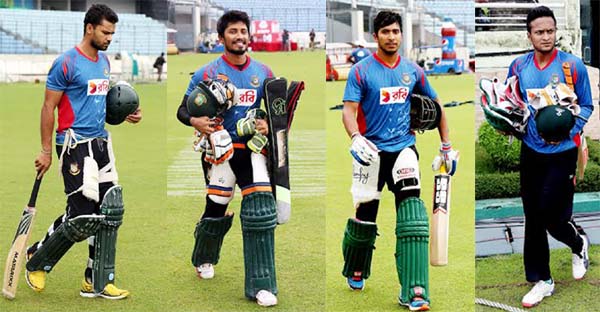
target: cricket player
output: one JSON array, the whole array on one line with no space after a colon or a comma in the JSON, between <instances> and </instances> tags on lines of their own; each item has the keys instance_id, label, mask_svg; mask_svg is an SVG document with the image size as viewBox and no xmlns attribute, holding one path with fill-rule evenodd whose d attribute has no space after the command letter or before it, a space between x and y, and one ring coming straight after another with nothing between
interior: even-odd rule
<instances>
[{"instance_id":1,"label":"cricket player","mask_svg":"<svg viewBox=\"0 0 600 312\"><path fill-rule=\"evenodd\" d=\"M35 160L35 168L42 176L50 168L52 161L52 131L55 124L54 112L58 107L58 126L56 130L56 152L59 157L59 167L62 174L67 201L66 211L51 224L45 237L29 247L26 277L28 285L37 292L44 291L47 275L74 243L87 239L89 243L89 257L85 271L80 295L87 298L100 297L110 299L125 299L130 293L114 286L114 267L116 236L118 227L122 223L123 207L121 187L117 185L117 174L110 136L105 129L106 97L109 90L110 66L108 58L103 52L110 46L118 18L114 11L105 5L92 5L85 15L83 39L78 45L66 51L55 60L48 74L44 101L41 112L41 151ZM143 118L139 110L125 117L128 122L137 123Z\"/></svg>"},{"instance_id":2,"label":"cricket player","mask_svg":"<svg viewBox=\"0 0 600 312\"><path fill-rule=\"evenodd\" d=\"M370 50L366 48L365 49L366 43L364 40L359 40L355 43L356 47L352 52L348 59L352 64L355 64L359 62L372 54Z\"/></svg>"},{"instance_id":3,"label":"cricket player","mask_svg":"<svg viewBox=\"0 0 600 312\"><path fill-rule=\"evenodd\" d=\"M351 190L355 209L355 217L348 220L342 245L345 263L342 273L347 279L348 286L354 290L362 290L370 273L371 260L377 233L376 219L381 192L385 183L395 197L395 209L397 213L396 234L397 238L396 255L397 272L401 286L398 302L413 311L429 310L430 303L428 281L428 219L424 203L420 198L420 177L415 134L410 128L411 94L425 95L439 103L438 96L429 83L422 69L413 62L400 56L398 52L402 41L402 23L400 14L389 11L380 11L374 21L374 38L378 45L377 52L354 65L350 71L344 94L343 123L348 134L352 139L350 150L353 157L353 181ZM443 161L450 174L455 173L459 153L452 149L447 122L443 111L440 106L438 129L441 141L440 156L435 158L434 169L438 170Z\"/></svg>"},{"instance_id":4,"label":"cricket player","mask_svg":"<svg viewBox=\"0 0 600 312\"><path fill-rule=\"evenodd\" d=\"M250 20L245 12L233 10L226 13L218 20L217 27L219 39L225 48L223 55L202 67L194 73L178 110L177 117L183 124L194 128L211 142L205 154L203 165L207 182L207 190L205 210L195 229L195 243L192 255L192 263L199 278L210 279L214 277L214 266L218 263L220 251L224 237L232 225L233 213L226 210L233 197L235 185L239 185L243 197L241 205L240 216L242 225L245 272L245 296L263 306L272 306L277 304L277 289L274 260L274 230L277 218L276 207L267 170L266 150L268 127L266 120L261 118L260 107L261 100L264 96L263 81L273 75L269 67L251 59L247 52L250 36L249 32ZM186 106L189 96L199 83L212 80L227 81L234 84L236 88L234 105L217 118L201 117L192 117Z\"/></svg>"},{"instance_id":5,"label":"cricket player","mask_svg":"<svg viewBox=\"0 0 600 312\"><path fill-rule=\"evenodd\" d=\"M520 182L525 221L524 262L526 280L536 285L522 298L522 305L529 308L538 304L546 297L552 295L555 285L550 273L549 260L548 233L571 248L572 252L572 270L573 278L578 280L584 277L589 264L588 251L589 242L585 233L572 219L575 174L578 154L577 148L581 142L582 129L587 121L578 118L564 140L556 141L548 141L538 133L539 125L556 129L559 125L547 124L555 121L552 115L540 114L535 119L536 113L542 108L536 105L533 96L549 85L555 87L560 83L569 85L576 95L581 117L587 119L593 111L590 83L585 66L579 58L556 49L556 20L552 10L540 5L529 12L526 19L527 36L533 47L533 51L517 58L510 65L508 77L516 76L519 82L521 95L528 103L528 108L531 112L521 146Z\"/></svg>"}]
</instances>

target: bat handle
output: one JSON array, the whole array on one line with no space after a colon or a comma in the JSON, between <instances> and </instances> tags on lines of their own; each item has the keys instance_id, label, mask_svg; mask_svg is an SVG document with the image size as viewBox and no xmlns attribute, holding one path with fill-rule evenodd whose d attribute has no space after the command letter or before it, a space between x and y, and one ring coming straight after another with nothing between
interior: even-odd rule
<instances>
[{"instance_id":1,"label":"bat handle","mask_svg":"<svg viewBox=\"0 0 600 312\"><path fill-rule=\"evenodd\" d=\"M28 207L35 207L35 205L40 186L43 176L42 174L41 176L39 170L36 174L36 178L33 186L28 204Z\"/></svg>"},{"instance_id":2,"label":"bat handle","mask_svg":"<svg viewBox=\"0 0 600 312\"><path fill-rule=\"evenodd\" d=\"M442 174L446 174L447 172L446 163L445 165L445 160L442 160L442 162L440 168L440 173Z\"/></svg>"}]
</instances>

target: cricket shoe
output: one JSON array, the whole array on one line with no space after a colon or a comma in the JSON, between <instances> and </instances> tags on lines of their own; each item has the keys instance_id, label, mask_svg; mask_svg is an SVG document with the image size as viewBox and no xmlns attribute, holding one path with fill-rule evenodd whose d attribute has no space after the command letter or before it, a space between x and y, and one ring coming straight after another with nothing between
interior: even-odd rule
<instances>
[{"instance_id":1,"label":"cricket shoe","mask_svg":"<svg viewBox=\"0 0 600 312\"><path fill-rule=\"evenodd\" d=\"M365 281L362 277L362 272L355 272L353 276L347 278L347 283L351 290L363 290L365 286Z\"/></svg>"},{"instance_id":2,"label":"cricket shoe","mask_svg":"<svg viewBox=\"0 0 600 312\"><path fill-rule=\"evenodd\" d=\"M278 304L277 298L274 294L269 291L265 290L260 290L256 295L256 301L258 305L266 307L274 306Z\"/></svg>"},{"instance_id":3,"label":"cricket shoe","mask_svg":"<svg viewBox=\"0 0 600 312\"><path fill-rule=\"evenodd\" d=\"M528 308L534 307L540 303L544 298L552 295L554 290L555 285L552 279L550 279L548 284L548 281L538 281L530 291L523 297L522 302L523 307Z\"/></svg>"},{"instance_id":4,"label":"cricket shoe","mask_svg":"<svg viewBox=\"0 0 600 312\"><path fill-rule=\"evenodd\" d=\"M26 270L25 274L26 280L27 283L30 288L37 292L40 292L44 290L47 273L47 272L43 270L39 271L32 271ZM28 252L26 256L28 262L32 255L32 254Z\"/></svg>"},{"instance_id":5,"label":"cricket shoe","mask_svg":"<svg viewBox=\"0 0 600 312\"><path fill-rule=\"evenodd\" d=\"M99 297L114 300L123 299L129 296L129 291L117 288L114 284L107 284L104 289L101 293L95 293L93 288L93 284L89 282L84 278L80 292L80 296L87 298L94 298Z\"/></svg>"},{"instance_id":6,"label":"cricket shoe","mask_svg":"<svg viewBox=\"0 0 600 312\"><path fill-rule=\"evenodd\" d=\"M403 302L399 297L398 301L400 305L405 306L411 311L426 311L430 310L430 306L428 301L420 297L414 297L409 303Z\"/></svg>"},{"instance_id":7,"label":"cricket shoe","mask_svg":"<svg viewBox=\"0 0 600 312\"><path fill-rule=\"evenodd\" d=\"M205 263L195 268L197 275L200 279L211 279L213 278L215 273L213 264L209 263Z\"/></svg>"},{"instance_id":8,"label":"cricket shoe","mask_svg":"<svg viewBox=\"0 0 600 312\"><path fill-rule=\"evenodd\" d=\"M579 234L583 241L582 251L578 254L572 254L572 273L574 279L579 280L583 278L586 273L589 266L589 256L588 252L589 244L589 240L586 234Z\"/></svg>"}]
</instances>

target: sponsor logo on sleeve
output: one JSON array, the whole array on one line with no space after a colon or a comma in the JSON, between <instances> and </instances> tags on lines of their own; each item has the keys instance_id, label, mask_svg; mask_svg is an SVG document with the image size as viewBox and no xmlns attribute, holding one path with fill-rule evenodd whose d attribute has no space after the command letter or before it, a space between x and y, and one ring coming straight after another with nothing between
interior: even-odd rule
<instances>
[{"instance_id":1,"label":"sponsor logo on sleeve","mask_svg":"<svg viewBox=\"0 0 600 312\"><path fill-rule=\"evenodd\" d=\"M254 89L240 89L238 88L236 92L237 100L237 105L240 106L250 106L254 104L256 102L257 98L257 91Z\"/></svg>"},{"instance_id":2,"label":"sponsor logo on sleeve","mask_svg":"<svg viewBox=\"0 0 600 312\"><path fill-rule=\"evenodd\" d=\"M87 93L88 96L104 95L107 95L109 88L109 80L107 79L91 79L93 80L88 80L88 84Z\"/></svg>"},{"instance_id":3,"label":"sponsor logo on sleeve","mask_svg":"<svg viewBox=\"0 0 600 312\"><path fill-rule=\"evenodd\" d=\"M380 104L383 105L392 104L405 103L409 93L409 89L406 87L389 87L385 88L380 88Z\"/></svg>"}]
</instances>

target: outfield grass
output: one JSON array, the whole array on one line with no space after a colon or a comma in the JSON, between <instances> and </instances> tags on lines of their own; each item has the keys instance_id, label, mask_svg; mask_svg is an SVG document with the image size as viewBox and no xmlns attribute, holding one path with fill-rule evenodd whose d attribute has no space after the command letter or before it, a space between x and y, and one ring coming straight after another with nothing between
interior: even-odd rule
<instances>
[{"instance_id":1,"label":"outfield grass","mask_svg":"<svg viewBox=\"0 0 600 312\"><path fill-rule=\"evenodd\" d=\"M279 304L273 310L290 311L323 311L325 304L325 231L324 160L325 156L324 81L324 51L301 53L253 53L252 57L270 66L276 76L283 76L290 80L305 80L306 86L297 110L292 128L289 148L290 154L292 200L292 217L289 223L278 227L275 232L276 248L276 266L279 290ZM190 80L190 73L219 55L183 55L169 58L169 73L167 118L168 130L167 155L169 164L168 175L168 209L173 213L164 216L165 226L169 228L170 248L166 254L168 258L167 280L170 285L175 285L178 304L181 310L224 311L256 311L264 309L245 299L243 291L243 264L242 243L239 218L235 218L234 225L225 239L220 262L216 267L216 277L212 280L197 280L190 262L194 227L204 208L204 183L200 176L201 172L199 154L190 152L193 131L176 120L176 111ZM238 191L229 208L238 215L241 197ZM188 177L181 175L182 168L192 168L188 173L194 176L191 187ZM180 189L187 189L187 193L181 194Z\"/></svg>"},{"instance_id":2,"label":"outfield grass","mask_svg":"<svg viewBox=\"0 0 600 312\"><path fill-rule=\"evenodd\" d=\"M386 188L383 193L377 221L380 235L377 239L373 259L371 276L367 281L365 290L361 292L353 292L349 290L341 273L343 262L341 251L341 245L345 224L348 218L354 215L350 191L351 181L351 157L348 151L350 141L345 133L341 120L341 111L336 110L327 112L327 192L328 196L327 223L327 311L398 311L397 297L399 286L394 257L396 237L394 233L396 217L393 196ZM474 305L474 189L474 108L471 104L446 109L451 130L450 134L454 148L459 150L462 155L457 172L453 178L452 200L449 251L449 265L444 267L430 267L430 291L433 311L474 311ZM431 163L439 148L439 137L436 131L430 131L417 137L417 146L420 156L422 197L429 211L431 207L433 172L429 169ZM473 99L473 75L429 77L430 81L443 103L454 101L464 101ZM326 99L328 107L341 103L345 82L327 83Z\"/></svg>"},{"instance_id":3,"label":"outfield grass","mask_svg":"<svg viewBox=\"0 0 600 312\"><path fill-rule=\"evenodd\" d=\"M12 301L0 299L0 311L160 311L177 305L177 288L175 284L165 284L168 271L168 256L171 243L170 228L162 222L163 215L177 213L167 210L165 190L166 178L164 169L166 164L164 144L166 140L165 117L165 85L135 85L140 97L143 119L138 125L124 124L107 128L112 132L119 180L124 189L125 211L124 222L119 231L116 273L117 285L132 292L131 298L116 302L98 299L84 299L79 296L80 285L87 260L87 242L76 244L63 258L48 277L45 291L38 294L28 288L22 274L16 299ZM28 199L35 173L33 162L40 150L39 135L39 118L44 89L44 84L17 83L19 84L0 84L1 103L0 108L0 172L2 183L0 190L0 253L3 265L23 207ZM62 178L58 176L58 162L55 154L52 166L44 178L37 202L38 211L33 230L31 242L41 239L45 234L48 227L65 209L65 198L62 185Z\"/></svg>"},{"instance_id":4,"label":"outfield grass","mask_svg":"<svg viewBox=\"0 0 600 312\"><path fill-rule=\"evenodd\" d=\"M600 272L597 268L600 257L600 246L591 246L590 251L590 268L583 280L577 281L572 278L571 271L571 251L567 248L551 250L551 272L556 284L554 294L550 297L545 298L541 304L530 310L535 311L598 311L597 293L600 288ZM498 256L476 260L476 296L516 307L521 307L521 298L531 289L532 284L526 282L523 269L523 258L522 254L506 256ZM499 311L495 309L478 305L476 311L486 312Z\"/></svg>"}]
</instances>

